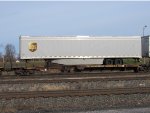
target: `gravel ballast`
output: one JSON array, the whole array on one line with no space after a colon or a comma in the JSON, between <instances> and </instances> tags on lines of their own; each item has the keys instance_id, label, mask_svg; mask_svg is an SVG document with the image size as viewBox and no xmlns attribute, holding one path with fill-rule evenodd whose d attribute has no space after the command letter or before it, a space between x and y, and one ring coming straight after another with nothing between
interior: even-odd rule
<instances>
[{"instance_id":1,"label":"gravel ballast","mask_svg":"<svg viewBox=\"0 0 150 113\"><path fill-rule=\"evenodd\" d=\"M32 83L16 84L0 84L1 85L0 92L13 92L20 91L18 92L25 91L43 91L60 90L77 90L82 89L80 90L85 89L97 89L114 88L118 88L131 87L129 88L134 87L150 87L150 80L122 80L118 81L88 81L90 82L86 81L82 82L81 81L77 82L68 82L52 83Z\"/></svg>"},{"instance_id":2,"label":"gravel ballast","mask_svg":"<svg viewBox=\"0 0 150 113\"><path fill-rule=\"evenodd\" d=\"M95 96L73 97L65 97L51 98L53 97L45 98L36 98L22 99L24 98L17 99L13 99L9 100L3 99L0 100L0 112L15 112L25 110L29 110L34 111L43 109L46 110L53 112L60 111L65 111L84 110L93 110L113 108L130 107L136 107L149 106L150 104L150 94L137 94L125 95L121 94L123 95L99 95Z\"/></svg>"}]
</instances>

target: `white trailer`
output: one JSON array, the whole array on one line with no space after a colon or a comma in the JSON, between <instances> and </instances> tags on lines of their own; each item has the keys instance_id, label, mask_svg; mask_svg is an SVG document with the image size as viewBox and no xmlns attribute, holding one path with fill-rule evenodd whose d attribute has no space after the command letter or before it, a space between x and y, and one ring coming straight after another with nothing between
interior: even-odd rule
<instances>
[{"instance_id":1,"label":"white trailer","mask_svg":"<svg viewBox=\"0 0 150 113\"><path fill-rule=\"evenodd\" d=\"M72 58L140 58L142 57L141 50L141 37L139 36L134 36L114 37L109 36L101 37L35 37L25 36L21 36L20 39L20 58L23 59L53 59Z\"/></svg>"},{"instance_id":2,"label":"white trailer","mask_svg":"<svg viewBox=\"0 0 150 113\"><path fill-rule=\"evenodd\" d=\"M91 64L98 64L103 63L101 59L114 59L121 58L119 59L128 58L137 58L137 59L142 57L141 42L141 37L139 36L116 36L118 37L109 36L91 37L87 36L67 37L41 37L25 36L21 36L20 39L20 58L23 59L55 59L54 63L55 61L55 63L59 62L61 65L61 60L63 65L64 61L66 64L70 64L71 65L73 61L77 64L82 64L82 63L86 64L86 62L90 63ZM57 58L58 61L56 61Z\"/></svg>"}]
</instances>

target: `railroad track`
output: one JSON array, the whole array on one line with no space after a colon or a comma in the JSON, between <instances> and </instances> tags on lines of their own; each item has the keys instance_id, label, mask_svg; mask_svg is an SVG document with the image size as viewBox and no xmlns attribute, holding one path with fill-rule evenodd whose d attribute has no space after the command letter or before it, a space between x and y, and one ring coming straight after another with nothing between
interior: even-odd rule
<instances>
[{"instance_id":1,"label":"railroad track","mask_svg":"<svg viewBox=\"0 0 150 113\"><path fill-rule=\"evenodd\" d=\"M127 75L129 74L123 75L102 75L94 74L90 76L89 75L77 76L78 75L74 76L60 76L56 75L58 76L47 77L43 76L44 77L39 77L27 78L29 77L21 78L23 77L15 78L6 78L0 79L0 84L16 84L33 83L52 83L67 82L71 82L88 81L109 81L126 80L150 80L150 74L139 74L135 75L131 74Z\"/></svg>"},{"instance_id":2,"label":"railroad track","mask_svg":"<svg viewBox=\"0 0 150 113\"><path fill-rule=\"evenodd\" d=\"M32 92L34 91L28 92L6 92L0 93L0 99L11 99L16 98L14 99L23 98L37 98L41 97L45 98L52 97L60 97L71 96L69 97L78 96L86 96L103 95L110 95L114 94L112 95L128 94L135 94L150 93L150 87L135 87L133 88L120 88L104 89L98 89L82 90L70 90L48 91L36 91Z\"/></svg>"},{"instance_id":3,"label":"railroad track","mask_svg":"<svg viewBox=\"0 0 150 113\"><path fill-rule=\"evenodd\" d=\"M146 75L144 74L150 74L150 72L144 73L143 72L139 73L127 72L107 72L103 73L93 72L78 72L80 73L77 72L75 73L58 73L46 74L42 74L28 75L21 76L19 75L6 75L0 76L0 79L4 79L9 78L7 79L11 78L9 79L14 78L23 78L21 79L30 78L36 78L51 77L65 77L72 76L70 77L83 76L94 76L92 75L97 76L113 76L117 75L115 76L120 75L144 75L142 74Z\"/></svg>"}]
</instances>

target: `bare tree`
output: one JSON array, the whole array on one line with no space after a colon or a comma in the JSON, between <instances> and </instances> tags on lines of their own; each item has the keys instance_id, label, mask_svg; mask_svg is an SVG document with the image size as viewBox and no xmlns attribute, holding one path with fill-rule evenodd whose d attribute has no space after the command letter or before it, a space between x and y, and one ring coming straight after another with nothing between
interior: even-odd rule
<instances>
[{"instance_id":1,"label":"bare tree","mask_svg":"<svg viewBox=\"0 0 150 113\"><path fill-rule=\"evenodd\" d=\"M1 52L0 53L0 62L4 61L3 60L3 56Z\"/></svg>"},{"instance_id":2,"label":"bare tree","mask_svg":"<svg viewBox=\"0 0 150 113\"><path fill-rule=\"evenodd\" d=\"M15 47L11 44L7 44L5 47L5 60L6 62L10 62L11 67L12 69L12 63L15 59L15 53L16 55Z\"/></svg>"}]
</instances>

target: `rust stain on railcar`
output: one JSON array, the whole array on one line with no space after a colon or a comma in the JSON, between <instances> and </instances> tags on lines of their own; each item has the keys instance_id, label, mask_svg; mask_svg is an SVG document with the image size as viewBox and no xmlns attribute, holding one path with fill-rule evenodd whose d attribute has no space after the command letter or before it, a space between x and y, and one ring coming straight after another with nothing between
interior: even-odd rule
<instances>
[{"instance_id":1,"label":"rust stain on railcar","mask_svg":"<svg viewBox=\"0 0 150 113\"><path fill-rule=\"evenodd\" d=\"M29 51L34 52L37 50L37 43L35 42L30 42L28 46Z\"/></svg>"}]
</instances>

